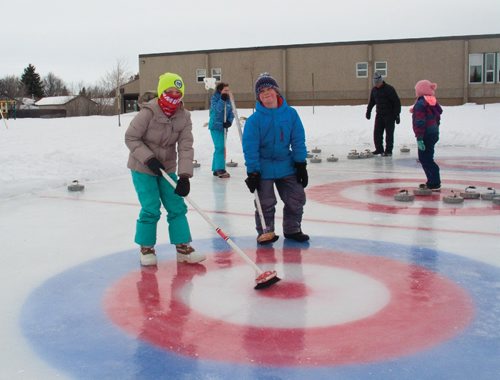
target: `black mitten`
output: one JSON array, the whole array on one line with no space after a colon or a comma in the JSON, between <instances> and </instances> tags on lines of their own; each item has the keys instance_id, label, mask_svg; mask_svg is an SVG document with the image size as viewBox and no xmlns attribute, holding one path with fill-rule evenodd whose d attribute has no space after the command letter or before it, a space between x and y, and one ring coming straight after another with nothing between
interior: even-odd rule
<instances>
[{"instance_id":1,"label":"black mitten","mask_svg":"<svg viewBox=\"0 0 500 380\"><path fill-rule=\"evenodd\" d=\"M189 178L183 176L178 179L176 188L175 188L174 192L178 195L182 197L184 197L188 195L190 191L190 185Z\"/></svg>"},{"instance_id":2,"label":"black mitten","mask_svg":"<svg viewBox=\"0 0 500 380\"><path fill-rule=\"evenodd\" d=\"M254 173L248 173L248 177L245 180L245 182L251 193L255 193L253 192L259 187L260 181L260 173L256 172L252 172Z\"/></svg>"},{"instance_id":3,"label":"black mitten","mask_svg":"<svg viewBox=\"0 0 500 380\"><path fill-rule=\"evenodd\" d=\"M308 173L306 167L307 163L305 162L297 162L295 163L296 173L296 177L298 182L301 183L304 188L307 187L308 183Z\"/></svg>"},{"instance_id":4,"label":"black mitten","mask_svg":"<svg viewBox=\"0 0 500 380\"><path fill-rule=\"evenodd\" d=\"M162 176L161 169L165 170L165 168L161 162L155 157L153 157L147 161L146 164L151 171L156 175L158 176Z\"/></svg>"}]
</instances>

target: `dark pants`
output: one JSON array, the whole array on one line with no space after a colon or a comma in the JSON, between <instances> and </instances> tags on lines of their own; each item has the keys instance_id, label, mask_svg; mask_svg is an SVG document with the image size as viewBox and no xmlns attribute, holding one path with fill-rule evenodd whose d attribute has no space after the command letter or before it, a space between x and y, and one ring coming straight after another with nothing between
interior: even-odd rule
<instances>
[{"instance_id":1,"label":"dark pants","mask_svg":"<svg viewBox=\"0 0 500 380\"><path fill-rule=\"evenodd\" d=\"M432 188L438 188L441 186L440 173L440 169L434 160L434 156L435 146L439 139L439 133L424 136L423 140L425 147L425 151L418 150L418 157L427 178L427 187Z\"/></svg>"},{"instance_id":2,"label":"dark pants","mask_svg":"<svg viewBox=\"0 0 500 380\"><path fill-rule=\"evenodd\" d=\"M284 204L283 213L283 232L287 234L292 234L301 231L301 224L303 212L303 207L306 203L306 199L304 189L302 185L298 183L295 175L278 179L270 180L261 180L258 190L259 200L260 200L267 229L267 232L274 231L274 219L277 201L275 194L274 185L278 191L279 195ZM255 215L257 233L262 235L263 231L257 210Z\"/></svg>"},{"instance_id":3,"label":"dark pants","mask_svg":"<svg viewBox=\"0 0 500 380\"><path fill-rule=\"evenodd\" d=\"M373 134L375 149L377 153L384 153L392 154L394 139L395 121L394 117L377 114L375 119L374 130L374 134ZM385 140L386 146L384 151L383 143L384 131L385 133Z\"/></svg>"}]
</instances>

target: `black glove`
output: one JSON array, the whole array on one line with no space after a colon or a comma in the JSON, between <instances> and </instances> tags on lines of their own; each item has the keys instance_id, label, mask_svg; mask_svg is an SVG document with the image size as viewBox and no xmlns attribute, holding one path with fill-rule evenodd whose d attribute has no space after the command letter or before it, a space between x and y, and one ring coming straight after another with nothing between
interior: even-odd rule
<instances>
[{"instance_id":1,"label":"black glove","mask_svg":"<svg viewBox=\"0 0 500 380\"><path fill-rule=\"evenodd\" d=\"M224 122L223 121L223 126L225 129L229 129L227 128L231 127L232 123L228 121Z\"/></svg>"},{"instance_id":2,"label":"black glove","mask_svg":"<svg viewBox=\"0 0 500 380\"><path fill-rule=\"evenodd\" d=\"M298 182L301 183L304 188L307 187L308 183L308 173L306 167L307 163L305 162L297 162L295 163L296 173L296 177Z\"/></svg>"},{"instance_id":3,"label":"black glove","mask_svg":"<svg viewBox=\"0 0 500 380\"><path fill-rule=\"evenodd\" d=\"M190 184L189 179L188 177L180 176L177 182L177 185L174 191L178 196L184 197L188 195L190 191Z\"/></svg>"},{"instance_id":4,"label":"black glove","mask_svg":"<svg viewBox=\"0 0 500 380\"><path fill-rule=\"evenodd\" d=\"M227 93L223 93L221 94L221 98L223 101L227 101L229 97Z\"/></svg>"},{"instance_id":5,"label":"black glove","mask_svg":"<svg viewBox=\"0 0 500 380\"><path fill-rule=\"evenodd\" d=\"M161 169L165 170L165 168L161 162L155 157L153 157L147 161L146 164L151 171L156 175L158 176L162 176Z\"/></svg>"},{"instance_id":6,"label":"black glove","mask_svg":"<svg viewBox=\"0 0 500 380\"><path fill-rule=\"evenodd\" d=\"M371 116L371 112L369 111L367 111L366 114L366 119L370 120Z\"/></svg>"},{"instance_id":7,"label":"black glove","mask_svg":"<svg viewBox=\"0 0 500 380\"><path fill-rule=\"evenodd\" d=\"M395 122L396 124L400 124L400 115L397 115L395 118Z\"/></svg>"},{"instance_id":8,"label":"black glove","mask_svg":"<svg viewBox=\"0 0 500 380\"><path fill-rule=\"evenodd\" d=\"M260 173L256 172L252 173L248 173L248 177L245 180L245 182L251 193L255 193L253 192L259 187L260 181Z\"/></svg>"}]
</instances>

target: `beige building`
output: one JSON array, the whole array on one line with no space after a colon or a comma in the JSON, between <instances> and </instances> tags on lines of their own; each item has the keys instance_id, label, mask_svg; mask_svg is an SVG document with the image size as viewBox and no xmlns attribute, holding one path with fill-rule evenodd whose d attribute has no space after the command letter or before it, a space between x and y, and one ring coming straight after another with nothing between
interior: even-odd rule
<instances>
[{"instance_id":1,"label":"beige building","mask_svg":"<svg viewBox=\"0 0 500 380\"><path fill-rule=\"evenodd\" d=\"M259 73L268 72L276 78L283 94L291 105L366 104L372 86L371 79L374 71L381 72L386 81L395 87L404 104L411 104L414 100L414 85L418 80L425 79L438 83L438 96L442 104L455 105L470 102L485 103L500 102L500 34L484 35L346 42L277 46L149 54L139 54L139 90L140 96L148 92L155 92L159 75L167 71L176 72L184 78L186 89L185 102L190 109L206 109L209 104L209 93L205 88L203 78L212 77L229 83L235 95L238 105L242 107L252 107L255 101L254 82Z\"/></svg>"}]
</instances>

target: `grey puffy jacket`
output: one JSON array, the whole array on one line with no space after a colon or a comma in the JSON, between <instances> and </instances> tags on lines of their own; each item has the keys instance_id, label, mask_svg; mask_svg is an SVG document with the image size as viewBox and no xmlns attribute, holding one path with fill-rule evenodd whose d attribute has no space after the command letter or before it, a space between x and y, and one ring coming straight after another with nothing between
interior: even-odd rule
<instances>
[{"instance_id":1,"label":"grey puffy jacket","mask_svg":"<svg viewBox=\"0 0 500 380\"><path fill-rule=\"evenodd\" d=\"M125 134L125 142L130 152L127 167L131 170L154 175L145 164L150 158L155 157L162 163L168 173L176 172L180 175L186 175L192 178L194 153L193 146L192 124L190 113L181 106L171 118L167 117L160 108L156 97L145 104L131 122Z\"/></svg>"}]
</instances>

